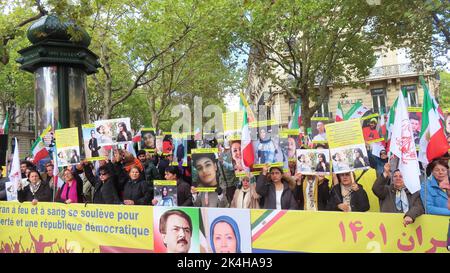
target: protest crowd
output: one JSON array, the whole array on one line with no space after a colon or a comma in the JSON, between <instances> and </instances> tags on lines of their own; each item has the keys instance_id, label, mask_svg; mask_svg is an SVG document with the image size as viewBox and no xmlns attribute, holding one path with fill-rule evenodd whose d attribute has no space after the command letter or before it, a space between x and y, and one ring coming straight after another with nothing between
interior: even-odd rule
<instances>
[{"instance_id":1,"label":"protest crowd","mask_svg":"<svg viewBox=\"0 0 450 273\"><path fill-rule=\"evenodd\" d=\"M36 157L20 161L20 181L17 185L17 201L22 202L48 202L126 205L235 208L357 212L365 212L370 209L368 193L373 194L379 199L381 213L402 213L404 226L413 223L421 214L450 215L450 197L448 144L443 129L439 132L445 140L430 158L429 153L426 164L420 160L421 149L426 149L431 147L416 145L413 132L409 135L414 153L409 155L417 165L414 173L406 173L404 150L394 151L396 120L406 109L402 109L400 100L396 108L392 107L389 115L396 114L393 119L383 114L366 111L356 118L362 125L360 133L365 142L346 149L335 149L326 140L325 128L330 129L323 120L318 120L313 126L312 135L305 133L297 126L290 124L290 133L285 133L271 123L263 127L253 126L252 130L246 132L239 123L232 138L226 131L222 134L204 134L201 138L189 139L190 135L177 135L173 133L158 133L153 129L141 129L134 138L129 131L129 122L116 122L118 136L108 135L105 122L82 128L86 131L85 159L80 159L79 150L70 149L66 156L58 146L58 130L56 130L56 149L47 154L45 159L37 161ZM370 167L376 170L377 176L371 188L364 188L358 181ZM0 200L9 200L8 195L10 177L0 177ZM352 120L351 113L347 117L329 124L337 125ZM250 142L244 139L248 133L258 135ZM438 121L442 127L443 122L439 117L439 108L434 108ZM420 185L411 186L411 177L418 180ZM428 146L434 145L433 140L428 139ZM363 170L362 174L356 175L356 170ZM9 170L14 170L14 163L9 166ZM422 124L422 130L431 130ZM249 110L244 108L245 118ZM391 119L393 124L384 124Z\"/></svg>"}]
</instances>

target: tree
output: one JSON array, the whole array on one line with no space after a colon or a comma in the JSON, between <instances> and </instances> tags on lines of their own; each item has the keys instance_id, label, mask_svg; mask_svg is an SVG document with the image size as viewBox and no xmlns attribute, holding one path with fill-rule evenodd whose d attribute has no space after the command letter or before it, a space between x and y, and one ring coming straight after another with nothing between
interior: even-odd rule
<instances>
[{"instance_id":1,"label":"tree","mask_svg":"<svg viewBox=\"0 0 450 273\"><path fill-rule=\"evenodd\" d=\"M442 71L441 73L440 71L440 88L439 86L440 93L440 97L439 102L442 109L446 108L446 109L450 108L450 73Z\"/></svg>"}]
</instances>

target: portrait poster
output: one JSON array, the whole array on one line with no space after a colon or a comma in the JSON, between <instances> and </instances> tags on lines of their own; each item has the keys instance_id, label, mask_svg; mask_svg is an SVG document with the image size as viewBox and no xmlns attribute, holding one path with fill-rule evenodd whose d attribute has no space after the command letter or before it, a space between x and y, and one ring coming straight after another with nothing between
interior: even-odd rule
<instances>
[{"instance_id":1,"label":"portrait poster","mask_svg":"<svg viewBox=\"0 0 450 273\"><path fill-rule=\"evenodd\" d=\"M141 131L141 141L139 142L140 148L140 149L145 151L147 152L154 153L156 148L156 132L155 128L142 128Z\"/></svg>"},{"instance_id":2,"label":"portrait poster","mask_svg":"<svg viewBox=\"0 0 450 273\"><path fill-rule=\"evenodd\" d=\"M283 154L280 145L279 127L275 120L268 120L264 121L259 121L250 125L251 126L256 129L256 139L251 141L254 147L255 157L255 163L252 168L258 169L262 168L266 164L273 166L283 167L284 165Z\"/></svg>"},{"instance_id":3,"label":"portrait poster","mask_svg":"<svg viewBox=\"0 0 450 273\"><path fill-rule=\"evenodd\" d=\"M363 117L361 119L362 124L362 128L364 139L368 144L373 143L380 142L384 141L384 137L382 135L380 126L381 122L379 119L382 118L378 113L374 113Z\"/></svg>"},{"instance_id":4,"label":"portrait poster","mask_svg":"<svg viewBox=\"0 0 450 273\"><path fill-rule=\"evenodd\" d=\"M286 173L289 169L296 165L296 150L300 148L302 142L299 129L285 129L280 132L280 146L283 156L283 164L284 162L283 168Z\"/></svg>"},{"instance_id":5,"label":"portrait poster","mask_svg":"<svg viewBox=\"0 0 450 273\"><path fill-rule=\"evenodd\" d=\"M202 224L200 227L201 238L205 238L205 240L201 240L200 247L200 253L252 253L252 248L251 243L252 243L250 214L250 210L246 209L235 209L205 208L200 208L200 215Z\"/></svg>"},{"instance_id":6,"label":"portrait poster","mask_svg":"<svg viewBox=\"0 0 450 273\"><path fill-rule=\"evenodd\" d=\"M192 150L191 156L192 160L192 185L198 188L197 191L208 191L213 190L219 186L218 158L218 148L198 148Z\"/></svg>"},{"instance_id":7,"label":"portrait poster","mask_svg":"<svg viewBox=\"0 0 450 273\"><path fill-rule=\"evenodd\" d=\"M420 107L408 107L408 114L411 126L413 133L414 141L417 149L419 148L420 136L422 121L422 108Z\"/></svg>"},{"instance_id":8,"label":"portrait poster","mask_svg":"<svg viewBox=\"0 0 450 273\"><path fill-rule=\"evenodd\" d=\"M171 132L164 132L162 143L162 155L173 155L174 149L173 139L172 134Z\"/></svg>"},{"instance_id":9,"label":"portrait poster","mask_svg":"<svg viewBox=\"0 0 450 273\"><path fill-rule=\"evenodd\" d=\"M345 121L339 122L326 125L327 135L332 164L332 169L334 173L342 173L352 171L358 169L369 169L369 165L366 147L361 126L360 119L352 119Z\"/></svg>"},{"instance_id":10,"label":"portrait poster","mask_svg":"<svg viewBox=\"0 0 450 273\"><path fill-rule=\"evenodd\" d=\"M326 126L326 125L330 123L330 119L327 117L312 117L311 120L311 129L312 137L311 135L312 143L327 143Z\"/></svg>"},{"instance_id":11,"label":"portrait poster","mask_svg":"<svg viewBox=\"0 0 450 273\"><path fill-rule=\"evenodd\" d=\"M157 135L156 138L156 151L158 154L162 154L163 152L163 143L164 135Z\"/></svg>"},{"instance_id":12,"label":"portrait poster","mask_svg":"<svg viewBox=\"0 0 450 273\"><path fill-rule=\"evenodd\" d=\"M130 122L130 118L121 118L117 119L102 120L95 121L95 127L97 135L98 144L101 146L111 145L115 145L119 143L132 141L132 135Z\"/></svg>"},{"instance_id":13,"label":"portrait poster","mask_svg":"<svg viewBox=\"0 0 450 273\"><path fill-rule=\"evenodd\" d=\"M200 253L199 232L199 208L175 208L159 206L155 206L153 210L154 253ZM184 230L181 236L177 233L181 233L180 228ZM163 226L159 226L162 222Z\"/></svg>"},{"instance_id":14,"label":"portrait poster","mask_svg":"<svg viewBox=\"0 0 450 273\"><path fill-rule=\"evenodd\" d=\"M78 127L73 127L75 128L71 128L55 130L56 145L57 157L57 163L58 167L62 167L74 164L80 163L80 151L79 142Z\"/></svg>"},{"instance_id":15,"label":"portrait poster","mask_svg":"<svg viewBox=\"0 0 450 273\"><path fill-rule=\"evenodd\" d=\"M186 167L187 165L188 144L188 142L186 134L174 133L172 134L173 138L173 144L174 148L173 157L173 165Z\"/></svg>"},{"instance_id":16,"label":"portrait poster","mask_svg":"<svg viewBox=\"0 0 450 273\"><path fill-rule=\"evenodd\" d=\"M175 180L155 180L153 181L154 187L154 198L159 202L154 206L177 206L177 181Z\"/></svg>"},{"instance_id":17,"label":"portrait poster","mask_svg":"<svg viewBox=\"0 0 450 273\"><path fill-rule=\"evenodd\" d=\"M226 149L223 156L224 160L224 166L225 164L229 164L231 163L234 170L236 176L239 177L246 174L244 173L249 169L244 166L244 164L242 154L241 140L235 140L229 141L229 149Z\"/></svg>"},{"instance_id":18,"label":"portrait poster","mask_svg":"<svg viewBox=\"0 0 450 273\"><path fill-rule=\"evenodd\" d=\"M105 147L101 146L98 143L98 139L95 137L97 136L95 128L95 124L83 124L82 127L83 146L84 146L85 159L89 161L105 160L108 158L109 152Z\"/></svg>"},{"instance_id":19,"label":"portrait poster","mask_svg":"<svg viewBox=\"0 0 450 273\"><path fill-rule=\"evenodd\" d=\"M17 187L16 183L11 182L7 181L9 182L5 182L5 189L6 193L7 201L18 201L17 192ZM25 185L22 186L25 187Z\"/></svg>"},{"instance_id":20,"label":"portrait poster","mask_svg":"<svg viewBox=\"0 0 450 273\"><path fill-rule=\"evenodd\" d=\"M331 149L332 168L334 173L343 173L352 171L359 170L369 169L370 167L368 156L365 144L355 144Z\"/></svg>"},{"instance_id":21,"label":"portrait poster","mask_svg":"<svg viewBox=\"0 0 450 273\"><path fill-rule=\"evenodd\" d=\"M313 175L317 174L324 175L330 175L330 153L328 149L297 149L297 163L296 161L297 172L307 175Z\"/></svg>"}]
</instances>

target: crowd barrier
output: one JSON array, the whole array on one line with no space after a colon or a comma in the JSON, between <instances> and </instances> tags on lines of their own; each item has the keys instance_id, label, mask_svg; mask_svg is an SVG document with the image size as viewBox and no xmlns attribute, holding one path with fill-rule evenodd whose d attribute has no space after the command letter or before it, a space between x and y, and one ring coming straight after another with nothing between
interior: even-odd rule
<instances>
[{"instance_id":1,"label":"crowd barrier","mask_svg":"<svg viewBox=\"0 0 450 273\"><path fill-rule=\"evenodd\" d=\"M392 214L368 212L364 213L320 212L273 210L260 210L205 208L190 208L139 206L47 203L42 202L34 206L30 203L0 202L0 253L45 252L59 253L76 252L88 253L97 252L168 252L159 231L160 216L166 211L175 209L183 211L190 218L192 225L189 252L202 253L219 249L211 238L214 221L219 218L227 220L233 228L238 242L235 247L239 252L251 252L256 253L267 252L405 252L448 253L447 246L449 227L449 217L441 216L421 215L414 224L404 227L402 223L403 214Z\"/></svg>"}]
</instances>

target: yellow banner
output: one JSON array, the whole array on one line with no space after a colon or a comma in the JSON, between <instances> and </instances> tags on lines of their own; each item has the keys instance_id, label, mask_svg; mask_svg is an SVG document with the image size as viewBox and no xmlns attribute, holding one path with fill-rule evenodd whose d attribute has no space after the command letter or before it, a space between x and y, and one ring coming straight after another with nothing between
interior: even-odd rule
<instances>
[{"instance_id":1,"label":"yellow banner","mask_svg":"<svg viewBox=\"0 0 450 273\"><path fill-rule=\"evenodd\" d=\"M177 185L177 181L175 180L154 180L153 182L155 186L175 186Z\"/></svg>"},{"instance_id":2,"label":"yellow banner","mask_svg":"<svg viewBox=\"0 0 450 273\"><path fill-rule=\"evenodd\" d=\"M218 148L196 148L198 149L193 149L191 150L191 154L196 154L213 153L218 153Z\"/></svg>"},{"instance_id":3,"label":"yellow banner","mask_svg":"<svg viewBox=\"0 0 450 273\"><path fill-rule=\"evenodd\" d=\"M243 120L243 114L242 110L237 112L227 112L222 114L223 126L224 131L229 131L240 130L242 126Z\"/></svg>"},{"instance_id":4,"label":"yellow banner","mask_svg":"<svg viewBox=\"0 0 450 273\"><path fill-rule=\"evenodd\" d=\"M343 252L350 253L387 252L391 253L396 252L425 252L432 253L436 252L447 253L446 244L449 221L448 217L424 215L417 218L414 224L403 227L403 214L373 213L316 212L306 211L287 211L251 210L252 232L252 247L254 252L329 252L338 253Z\"/></svg>"},{"instance_id":5,"label":"yellow banner","mask_svg":"<svg viewBox=\"0 0 450 273\"><path fill-rule=\"evenodd\" d=\"M422 112L422 107L409 107L407 108L408 112Z\"/></svg>"},{"instance_id":6,"label":"yellow banner","mask_svg":"<svg viewBox=\"0 0 450 273\"><path fill-rule=\"evenodd\" d=\"M344 146L357 144L361 144L365 142L364 139L361 126L360 119L350 119L352 120L338 122L325 125L327 138L329 146L329 148L334 148Z\"/></svg>"},{"instance_id":7,"label":"yellow banner","mask_svg":"<svg viewBox=\"0 0 450 273\"><path fill-rule=\"evenodd\" d=\"M198 192L214 192L216 191L216 187L197 187L196 190Z\"/></svg>"},{"instance_id":8,"label":"yellow banner","mask_svg":"<svg viewBox=\"0 0 450 273\"><path fill-rule=\"evenodd\" d=\"M48 252L59 253L74 252L78 253L107 252L153 252L153 208L148 206L130 206L96 205L73 204L69 205L57 203L40 203L34 207L31 203L5 202L0 202L0 240L3 249L8 243L14 252L26 252L37 253Z\"/></svg>"}]
</instances>

